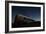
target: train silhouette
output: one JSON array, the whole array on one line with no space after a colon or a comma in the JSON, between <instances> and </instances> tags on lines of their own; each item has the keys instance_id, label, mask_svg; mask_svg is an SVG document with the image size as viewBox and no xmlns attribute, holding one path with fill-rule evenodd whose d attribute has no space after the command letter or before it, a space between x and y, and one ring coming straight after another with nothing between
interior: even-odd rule
<instances>
[{"instance_id":1,"label":"train silhouette","mask_svg":"<svg viewBox=\"0 0 46 34\"><path fill-rule=\"evenodd\" d=\"M16 15L15 18L14 23L12 23L12 28L24 27L40 27L41 25L40 21L36 21L32 19L29 17L22 15Z\"/></svg>"}]
</instances>

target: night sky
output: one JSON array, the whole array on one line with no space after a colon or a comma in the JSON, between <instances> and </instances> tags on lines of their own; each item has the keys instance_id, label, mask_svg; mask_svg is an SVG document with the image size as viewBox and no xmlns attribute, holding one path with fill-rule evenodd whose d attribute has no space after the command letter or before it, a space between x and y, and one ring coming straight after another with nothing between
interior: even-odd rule
<instances>
[{"instance_id":1,"label":"night sky","mask_svg":"<svg viewBox=\"0 0 46 34\"><path fill-rule=\"evenodd\" d=\"M40 15L41 11L40 13L41 9L40 7L30 7L18 6L12 6L12 12L13 22L14 20L14 16L15 18L16 14L20 14L25 16L32 17L30 18L36 21L40 21Z\"/></svg>"}]
</instances>

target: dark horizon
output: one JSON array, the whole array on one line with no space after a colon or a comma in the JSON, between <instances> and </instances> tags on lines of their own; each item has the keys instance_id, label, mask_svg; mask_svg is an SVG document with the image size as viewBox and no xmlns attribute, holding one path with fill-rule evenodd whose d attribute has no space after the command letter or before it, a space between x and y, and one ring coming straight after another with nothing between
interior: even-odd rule
<instances>
[{"instance_id":1,"label":"dark horizon","mask_svg":"<svg viewBox=\"0 0 46 34\"><path fill-rule=\"evenodd\" d=\"M20 14L25 16L32 17L30 18L36 21L40 21L41 17L40 19L41 14L40 16L41 12L40 13L41 9L40 7L29 7L17 6L12 6L12 18L14 22L14 17L18 14Z\"/></svg>"}]
</instances>

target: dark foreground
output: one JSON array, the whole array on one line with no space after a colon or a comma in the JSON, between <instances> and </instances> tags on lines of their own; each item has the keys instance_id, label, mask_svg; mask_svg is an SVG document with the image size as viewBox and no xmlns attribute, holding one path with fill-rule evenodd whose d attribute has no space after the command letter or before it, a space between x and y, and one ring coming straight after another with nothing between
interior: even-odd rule
<instances>
[{"instance_id":1,"label":"dark foreground","mask_svg":"<svg viewBox=\"0 0 46 34\"><path fill-rule=\"evenodd\" d=\"M21 27L40 27L41 22L39 21L37 21L30 19L27 17L16 15L15 18L14 23L12 23L12 28Z\"/></svg>"},{"instance_id":2,"label":"dark foreground","mask_svg":"<svg viewBox=\"0 0 46 34\"><path fill-rule=\"evenodd\" d=\"M12 24L12 28L23 27L40 27L40 22L34 22L30 23L21 23L23 24L20 23L16 24Z\"/></svg>"}]
</instances>

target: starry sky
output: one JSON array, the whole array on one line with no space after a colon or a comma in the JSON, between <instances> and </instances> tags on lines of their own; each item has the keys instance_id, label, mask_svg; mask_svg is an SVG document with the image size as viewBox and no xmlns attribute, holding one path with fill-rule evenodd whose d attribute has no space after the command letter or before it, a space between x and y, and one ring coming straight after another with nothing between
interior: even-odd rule
<instances>
[{"instance_id":1,"label":"starry sky","mask_svg":"<svg viewBox=\"0 0 46 34\"><path fill-rule=\"evenodd\" d=\"M12 6L12 17L14 21L14 16L15 18L16 14L20 14L25 16L32 17L30 18L36 21L40 21L41 14L40 10L41 12L41 8L39 7L31 7L19 6Z\"/></svg>"}]
</instances>

